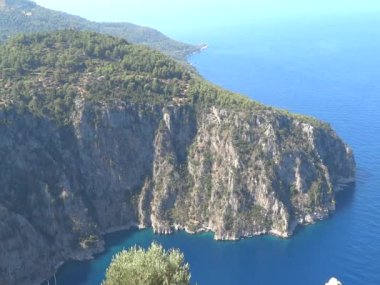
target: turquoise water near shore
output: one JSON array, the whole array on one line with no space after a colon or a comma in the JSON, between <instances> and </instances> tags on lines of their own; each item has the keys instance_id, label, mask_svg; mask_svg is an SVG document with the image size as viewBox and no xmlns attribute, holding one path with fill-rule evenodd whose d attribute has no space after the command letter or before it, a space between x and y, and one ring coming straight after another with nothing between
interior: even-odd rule
<instances>
[{"instance_id":1,"label":"turquoise water near shore","mask_svg":"<svg viewBox=\"0 0 380 285\"><path fill-rule=\"evenodd\" d=\"M146 247L155 239L167 248L176 247L182 250L191 266L193 284L246 284L263 285L294 284L322 285L334 275L346 285L355 284L380 285L380 64L380 16L366 16L335 19L306 20L273 24L249 25L218 30L205 30L189 35L182 35L180 39L195 42L205 41L210 45L208 50L192 57L190 61L205 78L228 89L245 94L258 101L299 113L311 115L330 123L340 136L353 148L357 163L357 181L355 185L338 195L337 211L330 219L310 226L299 228L294 237L284 240L268 236L257 237L235 242L215 242L211 233L191 235L182 232L169 236L155 236L150 229L141 231L133 230L107 235L107 251L90 262L68 262L57 273L58 285L89 285L100 284L112 255L122 249L136 244Z\"/></svg>"}]
</instances>

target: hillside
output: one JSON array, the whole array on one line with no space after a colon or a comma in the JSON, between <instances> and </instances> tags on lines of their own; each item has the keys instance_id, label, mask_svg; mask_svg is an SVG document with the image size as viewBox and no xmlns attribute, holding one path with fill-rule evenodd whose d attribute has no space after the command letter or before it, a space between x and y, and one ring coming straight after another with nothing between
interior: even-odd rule
<instances>
[{"instance_id":1,"label":"hillside","mask_svg":"<svg viewBox=\"0 0 380 285\"><path fill-rule=\"evenodd\" d=\"M53 274L56 265L69 259L85 259L104 249L103 233L132 226L152 227L156 233L170 233L181 228L191 233L213 230L216 239L235 239L261 234L272 234L282 237L290 237L297 225L310 223L327 217L335 210L335 192L354 179L355 164L352 152L328 125L314 119L291 114L262 105L242 96L225 91L207 82L185 66L160 53L141 46L132 45L121 39L96 33L67 30L58 32L19 36L0 46L0 238L0 284L35 284Z\"/></svg>"},{"instance_id":2,"label":"hillside","mask_svg":"<svg viewBox=\"0 0 380 285\"><path fill-rule=\"evenodd\" d=\"M171 39L156 30L150 28L139 26L129 23L100 23L89 21L80 17L44 8L28 0L0 0L0 40L4 41L13 35L21 33L31 33L66 29L87 30L120 37L132 43L145 45L170 55L178 59L184 59L189 55L200 50L201 46L195 46L179 42Z\"/></svg>"}]
</instances>

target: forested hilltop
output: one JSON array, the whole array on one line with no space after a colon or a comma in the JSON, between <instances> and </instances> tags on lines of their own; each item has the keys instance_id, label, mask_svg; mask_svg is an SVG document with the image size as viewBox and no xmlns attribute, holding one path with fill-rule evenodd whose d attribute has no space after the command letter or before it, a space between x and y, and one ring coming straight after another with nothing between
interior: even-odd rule
<instances>
[{"instance_id":1,"label":"forested hilltop","mask_svg":"<svg viewBox=\"0 0 380 285\"><path fill-rule=\"evenodd\" d=\"M87 30L120 37L132 43L145 45L170 55L177 59L184 60L188 55L200 50L201 46L195 46L183 43L170 39L158 31L153 29L136 25L129 23L100 23L89 21L83 18L65 13L44 8L29 0L0 0L0 41L4 41L13 35L21 33L31 33L66 29Z\"/></svg>"},{"instance_id":2,"label":"forested hilltop","mask_svg":"<svg viewBox=\"0 0 380 285\"><path fill-rule=\"evenodd\" d=\"M272 109L241 96L220 89L202 80L192 68L181 64L159 52L155 51L143 46L133 45L120 38L102 35L94 32L82 32L69 30L48 33L40 33L16 36L0 47L0 54L1 82L0 97L5 105L11 104L19 110L27 110L36 115L52 118L59 124L71 124L71 113L75 107L75 100L80 98L94 102L112 102L119 100L143 106L152 106L181 105L198 103L203 106L212 105L216 103L237 108L248 107L266 110ZM310 119L304 116L304 120Z\"/></svg>"},{"instance_id":3,"label":"forested hilltop","mask_svg":"<svg viewBox=\"0 0 380 285\"><path fill-rule=\"evenodd\" d=\"M170 233L181 228L188 232L213 231L216 239L235 239L261 234L272 234L284 237L290 236L298 224L307 224L326 217L335 210L335 191L354 179L355 164L352 152L327 124L311 118L295 115L268 107L210 84L189 67L161 53L142 46L133 45L122 39L90 32L64 31L16 36L0 46L0 259L0 284L36 284L53 274L56 265L69 259L85 259L104 249L103 233L132 226L152 227L156 233Z\"/></svg>"}]
</instances>

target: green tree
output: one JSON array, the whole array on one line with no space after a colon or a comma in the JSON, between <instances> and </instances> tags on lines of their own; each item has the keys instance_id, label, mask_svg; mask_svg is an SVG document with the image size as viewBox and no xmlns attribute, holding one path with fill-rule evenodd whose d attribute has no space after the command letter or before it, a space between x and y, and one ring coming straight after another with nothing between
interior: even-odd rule
<instances>
[{"instance_id":1,"label":"green tree","mask_svg":"<svg viewBox=\"0 0 380 285\"><path fill-rule=\"evenodd\" d=\"M152 243L149 249L145 250L142 248L136 246L128 250L124 250L114 256L112 261L106 272L106 277L102 285L127 285L131 284L138 285L189 285L190 279L189 264L184 262L184 255L177 249L166 251L162 246L156 243Z\"/></svg>"}]
</instances>

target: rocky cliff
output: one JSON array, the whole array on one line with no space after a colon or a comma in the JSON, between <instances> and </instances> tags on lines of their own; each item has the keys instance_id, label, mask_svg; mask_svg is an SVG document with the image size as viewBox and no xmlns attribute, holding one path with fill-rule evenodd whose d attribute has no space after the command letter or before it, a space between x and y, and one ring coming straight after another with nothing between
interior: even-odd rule
<instances>
[{"instance_id":1,"label":"rocky cliff","mask_svg":"<svg viewBox=\"0 0 380 285\"><path fill-rule=\"evenodd\" d=\"M175 80L178 90L159 95L166 100L136 101L136 96L93 97L90 79L93 75L104 87L113 76L102 78L81 69L70 84L75 90L72 103L64 106L65 114L64 121L48 108L43 113L35 111L32 97L26 107L19 102L17 88L3 75L1 82L4 91L0 103L0 277L0 284L35 284L53 274L56 265L65 260L90 258L92 254L103 249L102 235L110 230L132 226L151 227L158 233L170 233L180 228L189 232L214 231L216 239L234 239L268 233L283 237L289 237L297 225L310 223L328 216L335 208L335 192L345 183L354 180L355 165L352 152L328 125L312 119L268 108L237 95L228 93L206 83L196 75L186 71ZM33 71L25 69L16 81L27 81L45 95L60 87L49 72L27 77L41 67L34 66ZM128 83L117 81L120 94L128 93ZM171 86L171 79L158 77L165 90ZM141 94L151 95L145 82ZM113 56L109 61L114 65L117 61ZM128 54L140 58L129 49ZM126 43L117 43L118 48Z\"/></svg>"}]
</instances>

